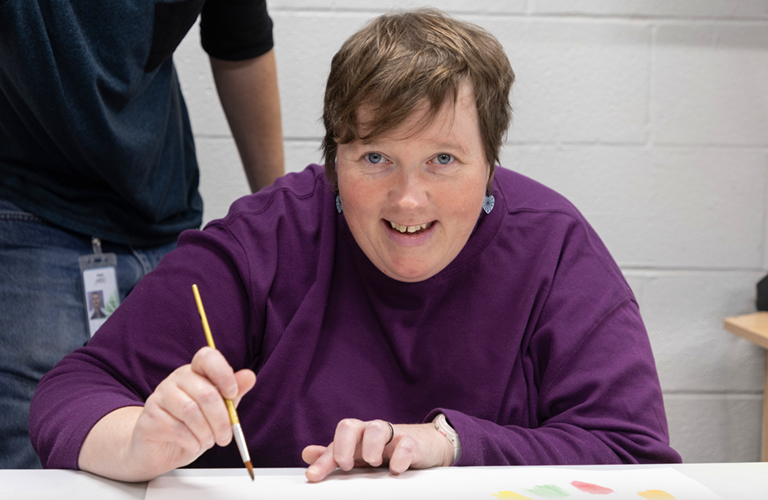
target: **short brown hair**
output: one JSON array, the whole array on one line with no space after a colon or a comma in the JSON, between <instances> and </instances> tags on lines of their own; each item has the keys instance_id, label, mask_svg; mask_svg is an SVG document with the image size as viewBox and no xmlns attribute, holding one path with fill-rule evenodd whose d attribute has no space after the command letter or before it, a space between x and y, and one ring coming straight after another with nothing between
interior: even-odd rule
<instances>
[{"instance_id":1,"label":"short brown hair","mask_svg":"<svg viewBox=\"0 0 768 500\"><path fill-rule=\"evenodd\" d=\"M488 185L489 190L495 164L499 162L499 154L504 135L509 127L512 111L509 102L509 93L514 80L514 73L502 46L494 36L479 26L452 18L438 10L430 8L384 15L374 19L346 41L333 58L325 92L323 119L326 132L322 145L327 177L337 192L336 162L337 146L359 140L370 140L399 126L426 99L430 106L425 119L435 118L446 99L451 98L455 104L461 83L466 80L472 84L485 155L491 169ZM371 105L374 119L366 125L366 136L359 136L357 113L361 105Z\"/></svg>"}]
</instances>

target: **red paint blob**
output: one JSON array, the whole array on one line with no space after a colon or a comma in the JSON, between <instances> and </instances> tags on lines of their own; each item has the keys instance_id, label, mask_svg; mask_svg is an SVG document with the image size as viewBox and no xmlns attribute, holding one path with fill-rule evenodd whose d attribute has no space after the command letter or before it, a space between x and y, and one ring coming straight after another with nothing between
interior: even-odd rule
<instances>
[{"instance_id":1,"label":"red paint blob","mask_svg":"<svg viewBox=\"0 0 768 500\"><path fill-rule=\"evenodd\" d=\"M593 484L579 481L572 481L571 485L583 492L596 495L606 495L614 492L613 490L608 488Z\"/></svg>"}]
</instances>

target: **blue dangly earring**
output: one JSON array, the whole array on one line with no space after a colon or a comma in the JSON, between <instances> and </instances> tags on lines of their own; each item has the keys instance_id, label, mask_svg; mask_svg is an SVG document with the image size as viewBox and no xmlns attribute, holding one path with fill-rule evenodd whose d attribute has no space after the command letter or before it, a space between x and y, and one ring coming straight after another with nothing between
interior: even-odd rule
<instances>
[{"instance_id":1,"label":"blue dangly earring","mask_svg":"<svg viewBox=\"0 0 768 500\"><path fill-rule=\"evenodd\" d=\"M337 194L335 200L336 208L338 213L342 213L342 206L341 202L340 195Z\"/></svg>"},{"instance_id":2,"label":"blue dangly earring","mask_svg":"<svg viewBox=\"0 0 768 500\"><path fill-rule=\"evenodd\" d=\"M494 207L495 203L495 199L493 195L486 195L484 198L483 207L482 205L483 210L486 214L490 213ZM337 200L337 204L339 203Z\"/></svg>"}]
</instances>

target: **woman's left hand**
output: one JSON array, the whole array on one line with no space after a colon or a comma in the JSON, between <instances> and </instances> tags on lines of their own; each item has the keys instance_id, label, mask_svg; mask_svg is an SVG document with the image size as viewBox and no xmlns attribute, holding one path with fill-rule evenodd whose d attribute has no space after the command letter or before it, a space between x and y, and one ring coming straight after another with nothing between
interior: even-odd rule
<instances>
[{"instance_id":1,"label":"woman's left hand","mask_svg":"<svg viewBox=\"0 0 768 500\"><path fill-rule=\"evenodd\" d=\"M307 479L312 482L320 481L337 468L348 471L355 467L377 467L387 462L392 473L399 474L410 468L420 469L452 465L454 457L454 450L449 440L438 431L433 424L391 425L382 420L362 421L355 419L343 419L337 426L333 442L326 447L315 445L307 446L302 453L303 460L310 465L306 472Z\"/></svg>"}]
</instances>

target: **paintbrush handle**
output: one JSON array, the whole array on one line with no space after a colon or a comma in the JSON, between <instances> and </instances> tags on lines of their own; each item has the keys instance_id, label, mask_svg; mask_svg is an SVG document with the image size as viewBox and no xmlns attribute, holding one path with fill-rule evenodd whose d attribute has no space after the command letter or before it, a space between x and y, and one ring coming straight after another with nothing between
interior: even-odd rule
<instances>
[{"instance_id":1,"label":"paintbrush handle","mask_svg":"<svg viewBox=\"0 0 768 500\"><path fill-rule=\"evenodd\" d=\"M231 424L233 425L240 424L239 419L235 409L233 401L225 398L225 401L229 415Z\"/></svg>"},{"instance_id":2,"label":"paintbrush handle","mask_svg":"<svg viewBox=\"0 0 768 500\"><path fill-rule=\"evenodd\" d=\"M205 311L202 302L197 285L193 283L192 287L195 299L199 314L201 318L202 323L208 346L214 349L216 348L209 325Z\"/></svg>"}]
</instances>

